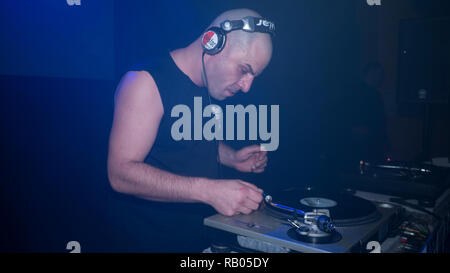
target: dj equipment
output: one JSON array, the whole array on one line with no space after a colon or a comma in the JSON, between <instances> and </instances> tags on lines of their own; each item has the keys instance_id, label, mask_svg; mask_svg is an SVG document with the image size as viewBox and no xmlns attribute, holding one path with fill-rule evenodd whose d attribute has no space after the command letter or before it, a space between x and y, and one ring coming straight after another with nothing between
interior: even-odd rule
<instances>
[{"instance_id":1,"label":"dj equipment","mask_svg":"<svg viewBox=\"0 0 450 273\"><path fill-rule=\"evenodd\" d=\"M205 53L212 55L217 54L222 51L226 43L227 33L236 30L242 30L248 32L254 32L267 33L273 36L275 33L275 24L272 22L262 18L247 16L240 20L226 20L221 23L219 27L212 27L207 30L202 36L201 42Z\"/></svg>"},{"instance_id":2,"label":"dj equipment","mask_svg":"<svg viewBox=\"0 0 450 273\"><path fill-rule=\"evenodd\" d=\"M442 252L444 242L448 237L450 213L450 190L446 191L436 203L436 207L423 209L419 206L410 205L399 202L391 196L362 191L346 190L329 192L309 187L304 189L292 189L276 192L265 196L264 201L258 210L248 215L241 214L230 217L217 214L204 219L204 223L208 228L212 244L206 252L259 252L278 253L301 252L329 253L356 252Z\"/></svg>"},{"instance_id":3,"label":"dj equipment","mask_svg":"<svg viewBox=\"0 0 450 273\"><path fill-rule=\"evenodd\" d=\"M276 253L299 252L358 252L365 247L369 241L382 241L387 235L390 222L399 215L400 207L384 203L374 203L355 196L348 192L334 193L326 193L310 188L302 190L295 189L277 192L270 196L265 198L264 202L260 209L249 215L239 215L228 217L217 214L205 219L204 224L209 227L214 249L228 249L239 252L267 252Z\"/></svg>"},{"instance_id":4,"label":"dj equipment","mask_svg":"<svg viewBox=\"0 0 450 273\"><path fill-rule=\"evenodd\" d=\"M355 163L355 170L340 175L338 183L343 187L370 192L385 194L407 199L415 199L424 207L433 207L437 199L446 189L450 187L450 168L440 167L425 163L394 161L388 161L376 163L373 162L361 161L358 168Z\"/></svg>"}]
</instances>

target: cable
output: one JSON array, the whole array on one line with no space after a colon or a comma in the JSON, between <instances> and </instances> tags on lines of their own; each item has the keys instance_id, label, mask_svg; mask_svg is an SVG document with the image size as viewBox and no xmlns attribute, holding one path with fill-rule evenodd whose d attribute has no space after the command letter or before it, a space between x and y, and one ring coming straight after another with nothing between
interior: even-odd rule
<instances>
[{"instance_id":1,"label":"cable","mask_svg":"<svg viewBox=\"0 0 450 273\"><path fill-rule=\"evenodd\" d=\"M204 57L206 53L207 52L203 51L202 56L202 63L203 73L206 85L207 93L209 100L209 104L211 104L211 100L209 92L209 85L207 76L206 71L204 59Z\"/></svg>"},{"instance_id":2,"label":"cable","mask_svg":"<svg viewBox=\"0 0 450 273\"><path fill-rule=\"evenodd\" d=\"M204 51L203 50L202 57L202 66L203 74L205 81L206 86L206 90L208 97L209 101L209 105L212 105L211 98L209 91L209 85L207 76L206 71L205 65L204 58L206 52ZM219 143L215 137L214 136L214 140L217 147L217 159L216 159L218 167L218 177L219 179L223 177L222 168L221 164L220 164L219 145ZM214 113L215 115L217 114L215 113Z\"/></svg>"}]
</instances>

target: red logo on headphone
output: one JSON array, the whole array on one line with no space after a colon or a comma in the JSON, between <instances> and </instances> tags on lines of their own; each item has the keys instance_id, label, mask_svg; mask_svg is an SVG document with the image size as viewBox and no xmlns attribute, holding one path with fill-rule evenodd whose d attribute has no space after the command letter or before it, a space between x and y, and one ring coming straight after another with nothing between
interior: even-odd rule
<instances>
[{"instance_id":1,"label":"red logo on headphone","mask_svg":"<svg viewBox=\"0 0 450 273\"><path fill-rule=\"evenodd\" d=\"M207 31L203 36L202 43L205 48L209 50L214 48L217 44L218 42L218 38L217 34L213 31Z\"/></svg>"}]
</instances>

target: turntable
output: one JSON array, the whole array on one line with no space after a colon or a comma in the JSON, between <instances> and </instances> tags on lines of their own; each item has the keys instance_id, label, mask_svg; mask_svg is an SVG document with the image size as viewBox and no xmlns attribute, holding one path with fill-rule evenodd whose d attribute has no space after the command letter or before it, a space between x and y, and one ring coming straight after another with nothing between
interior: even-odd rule
<instances>
[{"instance_id":1,"label":"turntable","mask_svg":"<svg viewBox=\"0 0 450 273\"><path fill-rule=\"evenodd\" d=\"M435 202L442 194L442 193L450 187L450 168L436 166L426 163L395 161L386 160L385 162L374 163L360 160L358 169L356 162L353 171L340 173L337 178L337 183L343 187L350 188L357 190L395 196L408 199L414 199L419 201L423 207L435 207Z\"/></svg>"},{"instance_id":2,"label":"turntable","mask_svg":"<svg viewBox=\"0 0 450 273\"><path fill-rule=\"evenodd\" d=\"M266 195L260 209L248 215L237 215L230 217L217 214L204 219L204 223L209 229L214 249L228 249L239 252L268 252L273 253L306 252L326 253L359 252L366 249L367 243L371 241L382 241L386 236L390 220L394 218L400 209L390 204L373 202L354 196L350 192L328 193L310 188L300 190L293 189L276 192Z\"/></svg>"}]
</instances>

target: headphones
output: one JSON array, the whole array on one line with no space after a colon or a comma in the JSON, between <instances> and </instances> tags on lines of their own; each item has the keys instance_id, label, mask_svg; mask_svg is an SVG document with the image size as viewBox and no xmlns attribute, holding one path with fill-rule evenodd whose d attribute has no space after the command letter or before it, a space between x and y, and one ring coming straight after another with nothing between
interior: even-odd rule
<instances>
[{"instance_id":1,"label":"headphones","mask_svg":"<svg viewBox=\"0 0 450 273\"><path fill-rule=\"evenodd\" d=\"M275 24L272 22L262 18L247 16L240 20L227 20L222 22L219 27L212 27L207 30L202 36L201 42L205 53L212 55L217 54L222 51L225 46L226 42L226 35L230 32L236 30L242 30L248 32L254 32L267 33L274 37L275 33Z\"/></svg>"}]
</instances>

